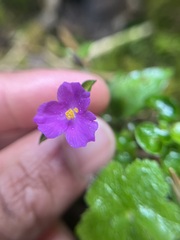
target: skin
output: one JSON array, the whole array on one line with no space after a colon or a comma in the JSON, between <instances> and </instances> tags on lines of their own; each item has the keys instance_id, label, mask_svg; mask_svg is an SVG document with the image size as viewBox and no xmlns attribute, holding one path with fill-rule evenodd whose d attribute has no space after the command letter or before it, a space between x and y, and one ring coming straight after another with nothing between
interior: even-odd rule
<instances>
[{"instance_id":1,"label":"skin","mask_svg":"<svg viewBox=\"0 0 180 240\"><path fill-rule=\"evenodd\" d=\"M76 71L64 70L34 70L14 73L0 73L0 109L1 113L0 124L0 228L0 239L3 240L74 240L73 236L63 222L57 222L57 220L80 195L88 185L93 175L103 167L112 158L115 147L115 143L113 134L110 128L102 119L98 118L99 127L96 133L96 141L90 143L84 148L72 149L66 142L63 136L57 138L52 140L48 140L39 145L38 142L40 134L36 129L33 119L39 105L50 100L56 100L56 95L57 89L62 82L67 81L69 82L76 81L82 82L88 79L96 79L97 81L92 90L90 110L98 115L104 111L108 104L110 99L108 88L102 79L95 75Z\"/></svg>"}]
</instances>

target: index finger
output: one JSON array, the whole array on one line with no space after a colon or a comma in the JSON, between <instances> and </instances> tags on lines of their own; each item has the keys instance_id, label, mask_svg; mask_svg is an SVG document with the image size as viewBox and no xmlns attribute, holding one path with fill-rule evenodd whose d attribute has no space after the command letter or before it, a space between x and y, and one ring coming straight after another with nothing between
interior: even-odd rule
<instances>
[{"instance_id":1,"label":"index finger","mask_svg":"<svg viewBox=\"0 0 180 240\"><path fill-rule=\"evenodd\" d=\"M56 95L58 87L65 81L70 82L82 82L89 79L96 79L97 83L93 87L91 93L91 102L90 109L96 114L101 113L106 107L109 101L109 92L107 86L101 78L95 75L88 73L78 71L70 70L31 70L27 71L12 73L4 73L0 74L0 109L1 113L0 124L0 131L4 131L16 129L24 129L36 127L33 121L33 118L39 105L44 102L52 100L56 100Z\"/></svg>"}]
</instances>

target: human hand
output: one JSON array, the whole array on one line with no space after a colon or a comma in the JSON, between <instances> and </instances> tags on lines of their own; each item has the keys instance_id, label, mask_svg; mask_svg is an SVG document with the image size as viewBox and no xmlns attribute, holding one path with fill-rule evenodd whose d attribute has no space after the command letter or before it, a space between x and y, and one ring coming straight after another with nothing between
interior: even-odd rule
<instances>
[{"instance_id":1,"label":"human hand","mask_svg":"<svg viewBox=\"0 0 180 240\"><path fill-rule=\"evenodd\" d=\"M50 100L56 99L56 93L60 84L65 81L76 81L82 82L89 79L96 79L98 80L92 89L90 110L97 114L101 113L106 107L109 101L109 93L105 84L99 77L86 73L64 70L34 70L16 73L4 73L0 74L0 111L1 115L0 122L0 222L0 240L69 240L74 239L72 235L63 222L57 224L57 220L58 216L63 214L67 209L78 197L86 187L91 177L95 173L110 160L114 152L115 144L113 134L111 130L103 120L99 119L99 128L96 134L96 141L90 143L84 148L74 149L70 147L62 136L52 140L47 140L39 145L38 141L41 133L36 130L36 126L33 122L33 118L39 105Z\"/></svg>"}]
</instances>

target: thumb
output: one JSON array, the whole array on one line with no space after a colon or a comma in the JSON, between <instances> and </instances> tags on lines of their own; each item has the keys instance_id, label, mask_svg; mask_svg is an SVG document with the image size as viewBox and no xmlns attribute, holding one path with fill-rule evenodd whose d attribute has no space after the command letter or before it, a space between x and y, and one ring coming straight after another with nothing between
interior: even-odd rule
<instances>
[{"instance_id":1,"label":"thumb","mask_svg":"<svg viewBox=\"0 0 180 240\"><path fill-rule=\"evenodd\" d=\"M76 198L82 193L88 182L89 177L93 174L109 161L114 153L115 143L113 134L108 125L103 121L99 119L99 128L96 135L96 142L90 143L84 148L74 149L68 146L63 138L59 138L45 141L40 145L38 145L39 132L35 131L18 140L14 143L3 149L0 154L0 217L0 240L10 239L15 240L28 240L33 239L39 235L50 223L50 221L54 221L58 215L63 213Z\"/></svg>"}]
</instances>

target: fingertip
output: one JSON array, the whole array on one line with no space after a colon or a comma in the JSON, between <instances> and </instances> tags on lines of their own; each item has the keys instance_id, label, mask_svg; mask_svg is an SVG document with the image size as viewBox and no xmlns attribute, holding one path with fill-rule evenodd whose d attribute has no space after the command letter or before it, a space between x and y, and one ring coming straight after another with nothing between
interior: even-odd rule
<instances>
[{"instance_id":1,"label":"fingertip","mask_svg":"<svg viewBox=\"0 0 180 240\"><path fill-rule=\"evenodd\" d=\"M94 113L98 115L105 111L110 101L110 94L108 86L104 80L98 76L95 76L95 79L97 79L97 81L93 86L91 92L91 101L90 108L92 109Z\"/></svg>"},{"instance_id":2,"label":"fingertip","mask_svg":"<svg viewBox=\"0 0 180 240\"><path fill-rule=\"evenodd\" d=\"M90 108L95 114L99 114L103 112L107 106L109 102L110 96L108 88L106 84L102 79L102 78L94 74L75 70L41 70L31 70L14 73L6 73L0 75L2 86L0 86L0 91L2 87L2 91L0 105L1 113L4 117L0 119L0 130L4 131L19 128L34 128L35 126L33 120L35 114L39 105L45 102L56 100L56 96L58 87L65 81L70 82L79 82L81 83L89 79L94 79L98 82L93 86L91 94L91 103Z\"/></svg>"}]
</instances>

